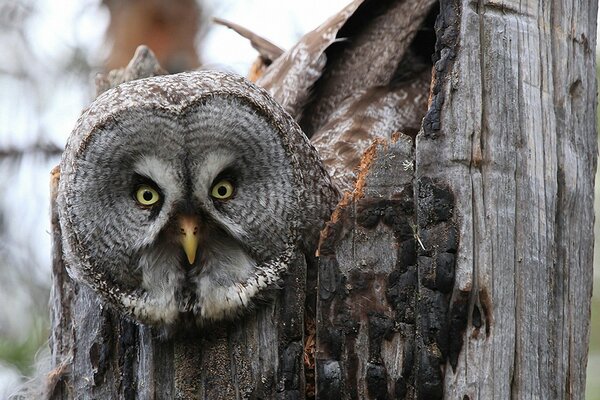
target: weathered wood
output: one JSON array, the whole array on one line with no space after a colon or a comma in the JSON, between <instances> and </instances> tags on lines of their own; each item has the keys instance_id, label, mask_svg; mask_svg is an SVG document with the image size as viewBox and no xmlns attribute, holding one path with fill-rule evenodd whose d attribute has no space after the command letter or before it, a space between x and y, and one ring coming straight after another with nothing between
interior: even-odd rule
<instances>
[{"instance_id":1,"label":"weathered wood","mask_svg":"<svg viewBox=\"0 0 600 400\"><path fill-rule=\"evenodd\" d=\"M414 182L415 240L392 250L390 237L382 237L390 207L359 196L347 197L337 210L321 241L317 338L317 392L329 397L352 398L583 398L592 276L593 181L596 165L594 51L596 2L573 8L561 2L465 2L442 1L436 27L437 36L435 73L429 109L417 138ZM394 178L375 162L362 172L361 188L378 187L377 174L391 179L385 189L374 192L382 196L402 190L402 179ZM383 268L388 278L383 281L373 267ZM390 311L399 304L400 318ZM378 262L360 264L370 257ZM372 221L367 230L363 221ZM367 251L359 243L369 243Z\"/></svg>"},{"instance_id":2,"label":"weathered wood","mask_svg":"<svg viewBox=\"0 0 600 400\"><path fill-rule=\"evenodd\" d=\"M407 1L385 0L371 1L366 0L353 14L337 33L340 42L335 46L328 47L325 53L327 60L322 75L313 87L313 101L305 107L300 124L306 134L310 137L324 124L346 98L362 90L380 86L388 87L397 75L399 67L408 52L410 46L436 0Z\"/></svg>"},{"instance_id":3,"label":"weathered wood","mask_svg":"<svg viewBox=\"0 0 600 400\"><path fill-rule=\"evenodd\" d=\"M105 74L99 73L95 79L96 97L102 93L125 82L148 77L167 74L167 71L162 68L152 51L146 45L140 45L136 50L131 60L126 67L110 71Z\"/></svg>"},{"instance_id":4,"label":"weathered wood","mask_svg":"<svg viewBox=\"0 0 600 400\"><path fill-rule=\"evenodd\" d=\"M418 41L417 49L410 49L416 36L423 33L424 21L434 8L435 1L365 0L355 0L316 29L303 36L295 46L274 61L256 82L265 89L293 116L298 120L308 138L330 132L330 128L323 132L319 132L329 121L332 115L341 108L347 107L349 98L358 97L376 89L391 92L396 90L410 102L410 97L403 93L410 90L398 90L397 84L409 81L430 66L429 46ZM369 142L360 153L368 148Z\"/></svg>"},{"instance_id":5,"label":"weathered wood","mask_svg":"<svg viewBox=\"0 0 600 400\"><path fill-rule=\"evenodd\" d=\"M431 105L416 146L416 177L419 187L433 179L448 187L456 198L455 217L461 242L456 255L456 277L450 305L450 359L445 368L445 397L467 399L547 398L584 398L592 275L594 177L597 151L595 124L596 96L595 70L596 2L538 1L481 1L441 0L434 82ZM419 224L419 236L424 236L424 228Z\"/></svg>"}]
</instances>

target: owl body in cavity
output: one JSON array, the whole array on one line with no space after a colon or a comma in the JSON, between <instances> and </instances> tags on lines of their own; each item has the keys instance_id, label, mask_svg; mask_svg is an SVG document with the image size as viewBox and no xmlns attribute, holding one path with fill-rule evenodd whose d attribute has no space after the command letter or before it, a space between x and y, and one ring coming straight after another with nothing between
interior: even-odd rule
<instances>
[{"instance_id":1,"label":"owl body in cavity","mask_svg":"<svg viewBox=\"0 0 600 400\"><path fill-rule=\"evenodd\" d=\"M206 71L149 78L123 84L101 95L81 116L68 142L61 164L61 175L57 200L65 259L70 275L88 285L105 300L141 322L159 325L171 325L190 317L198 323L232 317L245 310L266 291L277 287L294 252L314 253L319 231L339 196L313 147L292 118L264 91L238 76Z\"/></svg>"}]
</instances>

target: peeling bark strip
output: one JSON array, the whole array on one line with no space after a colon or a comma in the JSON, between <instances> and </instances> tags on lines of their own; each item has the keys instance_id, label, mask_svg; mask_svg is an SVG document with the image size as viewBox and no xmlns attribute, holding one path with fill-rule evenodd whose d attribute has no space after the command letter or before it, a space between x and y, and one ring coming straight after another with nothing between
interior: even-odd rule
<instances>
[{"instance_id":1,"label":"peeling bark strip","mask_svg":"<svg viewBox=\"0 0 600 400\"><path fill-rule=\"evenodd\" d=\"M402 167L412 164L412 139L400 134L395 143L377 143L366 154L359 176L359 182L363 182L353 196L347 195L323 232L321 240L317 308L317 344L316 355L317 398L375 398L379 399L404 397L415 391L412 380L413 366L414 318L416 273L416 241L413 228L415 224L412 169Z\"/></svg>"}]
</instances>

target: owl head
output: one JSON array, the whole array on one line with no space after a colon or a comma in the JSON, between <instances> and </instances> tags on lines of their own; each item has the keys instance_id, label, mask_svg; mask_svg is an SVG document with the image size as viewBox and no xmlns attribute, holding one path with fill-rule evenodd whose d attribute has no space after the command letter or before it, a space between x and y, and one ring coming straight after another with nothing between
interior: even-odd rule
<instances>
[{"instance_id":1,"label":"owl head","mask_svg":"<svg viewBox=\"0 0 600 400\"><path fill-rule=\"evenodd\" d=\"M61 174L57 200L66 266L71 276L90 287L108 302L138 320L150 324L174 324L185 315L191 315L198 323L232 317L249 308L264 292L277 286L295 251L313 252L320 229L338 196L314 149L294 121L266 92L240 77L222 73L205 71L149 78L124 84L104 93L83 113L69 139L61 163Z\"/></svg>"}]
</instances>

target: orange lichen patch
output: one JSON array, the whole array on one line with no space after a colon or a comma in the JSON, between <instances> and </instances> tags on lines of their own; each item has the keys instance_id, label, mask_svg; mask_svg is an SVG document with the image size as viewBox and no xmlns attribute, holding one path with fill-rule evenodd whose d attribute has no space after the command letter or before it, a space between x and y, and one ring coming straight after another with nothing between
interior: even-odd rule
<instances>
[{"instance_id":1,"label":"orange lichen patch","mask_svg":"<svg viewBox=\"0 0 600 400\"><path fill-rule=\"evenodd\" d=\"M362 198L367 175L374 160L377 153L377 146L381 145L382 146L387 147L387 142L383 139L376 139L367 149L364 153L361 159L358 169L358 173L356 182L353 194L354 199Z\"/></svg>"},{"instance_id":2,"label":"orange lichen patch","mask_svg":"<svg viewBox=\"0 0 600 400\"><path fill-rule=\"evenodd\" d=\"M54 199L56 198L56 194L58 189L58 185L60 177L60 166L56 165L51 171L50 174L50 188L51 198Z\"/></svg>"},{"instance_id":3,"label":"orange lichen patch","mask_svg":"<svg viewBox=\"0 0 600 400\"><path fill-rule=\"evenodd\" d=\"M251 66L247 77L250 81L255 82L262 77L267 68L267 64L264 62L263 58L259 56L253 63Z\"/></svg>"},{"instance_id":4,"label":"orange lichen patch","mask_svg":"<svg viewBox=\"0 0 600 400\"><path fill-rule=\"evenodd\" d=\"M321 256L321 247L323 243L332 243L335 239L336 233L339 232L338 226L337 226L341 219L342 215L351 204L352 202L352 194L349 192L345 192L342 198L336 207L333 211L329 221L325 225L325 226L320 232L319 244L316 251L315 256L317 257Z\"/></svg>"},{"instance_id":5,"label":"orange lichen patch","mask_svg":"<svg viewBox=\"0 0 600 400\"><path fill-rule=\"evenodd\" d=\"M305 338L303 359L304 365L306 386L305 387L305 398L310 399L314 398L316 393L315 382L315 359L316 337L316 325L314 319L307 317L305 327Z\"/></svg>"},{"instance_id":6,"label":"orange lichen patch","mask_svg":"<svg viewBox=\"0 0 600 400\"><path fill-rule=\"evenodd\" d=\"M378 146L386 148L388 144L386 140L382 139L376 139L367 149L364 153L359 164L356 184L353 192L344 192L343 196L331 215L330 220L326 223L324 228L320 231L319 245L315 255L318 257L322 255L323 244L334 242L337 235L344 230L340 223L343 225L342 217L346 212L353 202L363 197L363 191L366 184L366 178L376 156Z\"/></svg>"},{"instance_id":7,"label":"orange lichen patch","mask_svg":"<svg viewBox=\"0 0 600 400\"><path fill-rule=\"evenodd\" d=\"M396 143L400 138L402 134L403 133L399 131L395 131L391 136L391 141L392 143Z\"/></svg>"},{"instance_id":8,"label":"orange lichen patch","mask_svg":"<svg viewBox=\"0 0 600 400\"><path fill-rule=\"evenodd\" d=\"M349 206L352 200L352 194L349 192L344 192L342 199L340 201L332 213L331 217L329 222L333 224L337 223L339 221L342 211Z\"/></svg>"},{"instance_id":9,"label":"orange lichen patch","mask_svg":"<svg viewBox=\"0 0 600 400\"><path fill-rule=\"evenodd\" d=\"M433 91L436 80L437 75L435 67L434 69L433 67L432 71L430 87L429 95L427 103L427 109L431 108L430 107L434 96Z\"/></svg>"}]
</instances>

